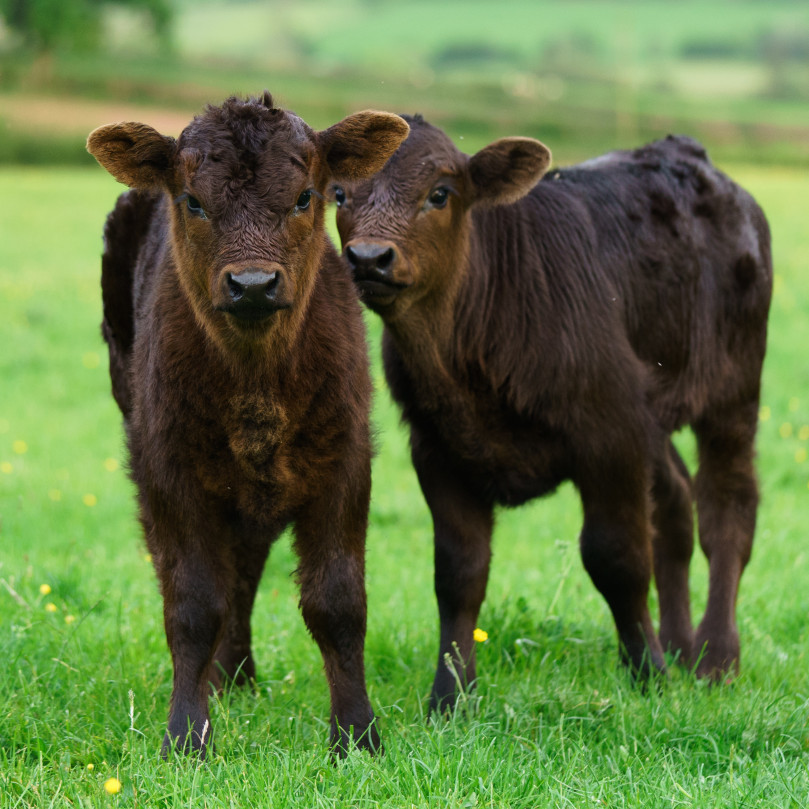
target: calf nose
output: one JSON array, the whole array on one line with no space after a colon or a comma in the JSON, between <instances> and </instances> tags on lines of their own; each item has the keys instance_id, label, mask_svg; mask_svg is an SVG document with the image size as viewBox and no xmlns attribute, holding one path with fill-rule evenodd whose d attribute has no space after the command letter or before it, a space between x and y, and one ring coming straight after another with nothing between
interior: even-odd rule
<instances>
[{"instance_id":1,"label":"calf nose","mask_svg":"<svg viewBox=\"0 0 809 809\"><path fill-rule=\"evenodd\" d=\"M270 271L259 267L248 267L237 272L228 271L223 274L220 289L220 303L215 307L242 320L263 320L277 310L289 307L291 303L286 295L284 274L279 270Z\"/></svg>"},{"instance_id":2,"label":"calf nose","mask_svg":"<svg viewBox=\"0 0 809 809\"><path fill-rule=\"evenodd\" d=\"M227 272L225 278L228 292L233 303L238 304L242 303L247 306L254 305L260 306L274 299L277 291L280 276L277 271L269 273L258 269L250 268L237 274Z\"/></svg>"},{"instance_id":3,"label":"calf nose","mask_svg":"<svg viewBox=\"0 0 809 809\"><path fill-rule=\"evenodd\" d=\"M345 248L345 256L356 278L361 279L377 279L392 282L393 271L396 261L397 255L395 247L389 243L369 242L352 242Z\"/></svg>"}]
</instances>

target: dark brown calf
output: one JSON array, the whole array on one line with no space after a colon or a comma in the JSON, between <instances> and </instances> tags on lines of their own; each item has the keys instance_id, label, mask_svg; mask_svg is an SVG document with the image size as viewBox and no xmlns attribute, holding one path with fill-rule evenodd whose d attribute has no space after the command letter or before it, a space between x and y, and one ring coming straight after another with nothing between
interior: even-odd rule
<instances>
[{"instance_id":1,"label":"dark brown calf","mask_svg":"<svg viewBox=\"0 0 809 809\"><path fill-rule=\"evenodd\" d=\"M412 456L435 528L435 582L441 627L438 667L432 692L432 707L452 704L455 679L442 660L458 644L460 677L475 679L473 632L487 584L494 506L516 506L571 479L580 491L585 518L580 543L584 565L613 612L624 660L639 674L664 667L663 649L675 651L701 675L718 678L739 663L735 608L739 580L752 548L758 492L752 464L772 276L768 225L755 201L710 164L701 146L690 139L671 137L632 152L618 152L545 176L551 153L538 141L518 137L499 140L470 157L461 153L443 133L416 116L407 141L374 179L333 186L344 253L366 304L384 319L383 356L388 383L411 429ZM696 496L701 544L710 562L710 589L705 615L694 637L690 618L688 572L693 543L692 494ZM699 442L699 471L694 484L668 436L685 425L691 425ZM654 632L646 601L653 569L660 597L660 642Z\"/></svg>"},{"instance_id":2,"label":"dark brown calf","mask_svg":"<svg viewBox=\"0 0 809 809\"><path fill-rule=\"evenodd\" d=\"M380 744L364 682L363 650L366 621L364 551L370 483L369 380L361 312L351 280L325 234L323 193L329 176L356 179L379 169L406 135L408 125L400 117L372 111L356 114L319 133L290 112L275 108L268 93L260 99L231 99L195 118L176 141L141 123L104 125L89 135L88 149L114 177L136 189L121 196L106 223L102 276L105 338L109 344L113 393L125 417L132 477L138 488L140 517L163 595L166 634L175 671L164 753L175 743L204 752L209 739L208 683L220 684L222 676L243 682L255 676L249 617L270 545L288 524L293 523L303 618L322 652L331 696L331 743L344 752L351 731L360 746L373 749Z\"/></svg>"}]
</instances>

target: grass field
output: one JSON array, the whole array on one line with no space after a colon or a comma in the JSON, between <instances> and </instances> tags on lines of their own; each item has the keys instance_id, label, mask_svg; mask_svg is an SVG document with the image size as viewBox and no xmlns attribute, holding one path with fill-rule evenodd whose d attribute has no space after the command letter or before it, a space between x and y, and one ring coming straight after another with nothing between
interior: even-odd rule
<instances>
[{"instance_id":1,"label":"grass field","mask_svg":"<svg viewBox=\"0 0 809 809\"><path fill-rule=\"evenodd\" d=\"M676 668L660 693L634 690L616 664L616 642L609 612L582 570L577 551L580 508L569 486L544 501L499 515L492 578L480 622L490 638L479 646L479 685L464 716L432 725L423 713L433 673L436 638L430 521L409 464L405 439L375 363L378 443L368 547L369 622L366 671L372 700L381 718L387 753L376 760L357 754L335 767L326 751L328 700L320 657L298 614L290 544L282 539L271 554L253 618L258 675L255 690L230 692L212 706L219 754L206 764L161 762L158 757L172 679L159 597L134 517L133 492L126 478L119 416L109 391L106 354L100 336L99 255L103 220L120 188L99 169L0 169L0 807L124 806L297 807L375 806L500 807L574 806L804 807L809 803L809 636L806 619L809 416L809 285L804 213L809 202L809 180L791 170L733 167L729 171L757 196L771 219L777 273L758 447L763 498L753 560L743 580L739 609L744 669L731 687L707 688ZM692 579L695 615L705 602L705 564L698 556ZM115 776L123 788L109 796L103 784ZM375 351L379 324L368 319Z\"/></svg>"}]
</instances>

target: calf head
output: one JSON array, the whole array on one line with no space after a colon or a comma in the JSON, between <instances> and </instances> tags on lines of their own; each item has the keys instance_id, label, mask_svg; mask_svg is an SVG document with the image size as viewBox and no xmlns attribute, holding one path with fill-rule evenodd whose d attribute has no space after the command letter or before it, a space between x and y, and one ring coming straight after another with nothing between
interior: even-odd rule
<instances>
[{"instance_id":1,"label":"calf head","mask_svg":"<svg viewBox=\"0 0 809 809\"><path fill-rule=\"evenodd\" d=\"M134 188L163 191L169 199L172 250L182 289L199 321L220 345L265 343L274 334L294 333L314 284L319 262L327 242L323 222L324 194L329 177L350 181L368 177L383 165L407 134L408 126L399 116L371 111L356 113L322 132L314 131L294 113L276 108L269 93L246 100L232 98L194 118L176 141L141 123L118 123L97 128L88 138L87 149L118 180Z\"/></svg>"},{"instance_id":2,"label":"calf head","mask_svg":"<svg viewBox=\"0 0 809 809\"><path fill-rule=\"evenodd\" d=\"M447 299L463 270L467 253L472 209L476 206L493 206L511 203L525 195L538 181L550 163L550 152L540 141L518 137L499 139L471 157L459 151L445 133L417 116L403 116L410 126L409 136L379 174L370 179L344 183L335 178L329 189L338 206L337 223L346 259L364 302L390 322L403 314L416 300Z\"/></svg>"}]
</instances>

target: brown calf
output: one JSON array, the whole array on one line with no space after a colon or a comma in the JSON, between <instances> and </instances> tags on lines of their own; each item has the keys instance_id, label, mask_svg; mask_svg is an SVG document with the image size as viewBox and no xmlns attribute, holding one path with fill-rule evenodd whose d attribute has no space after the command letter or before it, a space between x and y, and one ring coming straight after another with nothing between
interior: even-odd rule
<instances>
[{"instance_id":1,"label":"brown calf","mask_svg":"<svg viewBox=\"0 0 809 809\"><path fill-rule=\"evenodd\" d=\"M176 141L139 122L103 126L89 135L88 149L114 177L136 189L122 195L106 223L102 276L105 338L109 344L113 393L125 417L132 477L138 488L140 517L163 595L166 634L175 671L164 754L176 743L204 754L209 738L208 683L221 684L223 676L243 682L255 676L249 619L270 545L288 524L294 524L302 614L322 653L331 696L331 743L343 753L351 730L359 746L374 749L380 744L365 686L363 656L366 615L364 551L370 483L369 380L361 312L351 280L325 234L323 195L329 176L356 179L378 170L407 134L407 124L398 116L368 111L316 133L293 113L275 108L268 93L259 99L231 99L195 118Z\"/></svg>"},{"instance_id":2,"label":"brown calf","mask_svg":"<svg viewBox=\"0 0 809 809\"><path fill-rule=\"evenodd\" d=\"M507 137L468 157L439 130L415 116L407 141L374 179L333 186L344 253L366 304L384 319L383 356L388 383L410 426L413 461L435 525L435 586L441 623L439 662L432 693L432 707L452 704L455 680L442 661L458 645L462 678L475 679L473 631L486 588L494 507L518 505L572 479L580 493L585 518L580 540L584 565L613 612L623 657L637 674L664 667L663 649L673 650L701 675L718 678L739 663L735 608L739 579L751 553L758 493L752 464L772 276L768 225L755 200L713 167L696 141L671 137L632 152L617 152L541 178L550 163L550 152L536 140ZM696 496L701 544L711 564L707 611L694 637L689 608L688 571L693 544L692 494ZM694 485L669 436L689 424L698 439L700 466ZM653 569L661 602L660 642L654 632L646 601Z\"/></svg>"}]
</instances>

